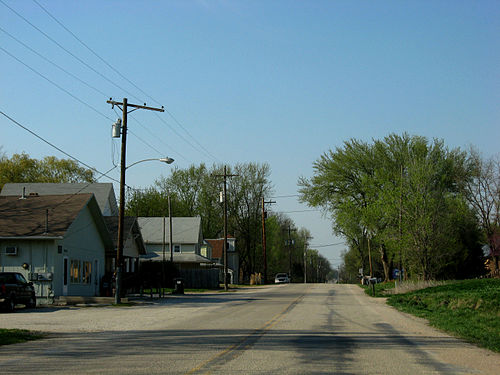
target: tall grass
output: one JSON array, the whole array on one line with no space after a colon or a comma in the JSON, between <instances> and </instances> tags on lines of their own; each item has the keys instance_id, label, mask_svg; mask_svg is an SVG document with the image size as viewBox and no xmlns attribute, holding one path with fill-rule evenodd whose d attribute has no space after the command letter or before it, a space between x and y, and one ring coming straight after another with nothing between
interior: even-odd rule
<instances>
[{"instance_id":1,"label":"tall grass","mask_svg":"<svg viewBox=\"0 0 500 375\"><path fill-rule=\"evenodd\" d=\"M411 281L396 282L394 288L388 289L385 290L385 294L402 294L423 289L433 287L444 285L449 282L441 281L436 281L432 280L426 281L415 281L409 280Z\"/></svg>"}]
</instances>

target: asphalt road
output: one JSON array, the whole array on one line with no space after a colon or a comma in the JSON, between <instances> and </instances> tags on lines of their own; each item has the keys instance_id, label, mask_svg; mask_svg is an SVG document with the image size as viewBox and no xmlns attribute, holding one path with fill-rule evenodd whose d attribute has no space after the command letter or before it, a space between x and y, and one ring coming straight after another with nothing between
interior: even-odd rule
<instances>
[{"instance_id":1,"label":"asphalt road","mask_svg":"<svg viewBox=\"0 0 500 375\"><path fill-rule=\"evenodd\" d=\"M368 298L359 287L352 285L313 285L291 284L244 290L233 293L221 293L189 295L168 298L163 302L123 308L102 307L96 308L45 308L33 310L20 310L13 314L0 314L0 327L36 329L51 332L47 339L20 344L0 347L0 374L281 374L497 374L500 367L500 355L472 346L433 329L422 320L400 313L385 305L383 300Z\"/></svg>"}]
</instances>

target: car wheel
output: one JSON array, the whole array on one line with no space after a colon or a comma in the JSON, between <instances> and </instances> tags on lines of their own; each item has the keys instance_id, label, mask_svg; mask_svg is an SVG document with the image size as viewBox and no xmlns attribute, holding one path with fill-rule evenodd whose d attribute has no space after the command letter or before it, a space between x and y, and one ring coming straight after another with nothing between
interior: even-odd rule
<instances>
[{"instance_id":1,"label":"car wheel","mask_svg":"<svg viewBox=\"0 0 500 375\"><path fill-rule=\"evenodd\" d=\"M36 296L34 295L32 295L29 300L27 306L27 307L31 308L35 308L36 306Z\"/></svg>"}]
</instances>

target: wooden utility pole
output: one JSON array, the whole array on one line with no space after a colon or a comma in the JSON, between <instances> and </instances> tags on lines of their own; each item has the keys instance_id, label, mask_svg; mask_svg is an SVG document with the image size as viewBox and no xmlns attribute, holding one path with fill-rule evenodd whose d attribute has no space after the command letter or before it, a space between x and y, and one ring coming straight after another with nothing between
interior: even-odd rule
<instances>
[{"instance_id":1,"label":"wooden utility pole","mask_svg":"<svg viewBox=\"0 0 500 375\"><path fill-rule=\"evenodd\" d=\"M169 241L170 257L170 261L173 265L173 241L172 222L171 202L170 193L167 198L168 200L169 223Z\"/></svg>"},{"instance_id":2,"label":"wooden utility pole","mask_svg":"<svg viewBox=\"0 0 500 375\"><path fill-rule=\"evenodd\" d=\"M304 283L307 283L307 252L308 240L313 238L306 235L305 237L304 250Z\"/></svg>"},{"instance_id":3,"label":"wooden utility pole","mask_svg":"<svg viewBox=\"0 0 500 375\"><path fill-rule=\"evenodd\" d=\"M265 221L267 214L265 210L265 204L270 204L277 203L274 201L268 201L266 202L263 197L262 200L262 242L263 252L264 274L264 284L267 284L267 262L266 241L266 234Z\"/></svg>"},{"instance_id":4,"label":"wooden utility pole","mask_svg":"<svg viewBox=\"0 0 500 375\"><path fill-rule=\"evenodd\" d=\"M116 276L115 299L115 304L119 304L121 301L122 274L123 252L123 248L124 244L123 239L124 227L125 186L126 154L127 121L128 107L134 108L130 112L140 109L144 109L162 112L164 112L163 106L162 108L147 107L144 103L144 105L129 104L127 98L123 98L123 102L118 102L114 101L110 98L107 103L122 109L122 123L121 136L122 140L121 145L121 161L119 209L118 232L117 250L115 272Z\"/></svg>"},{"instance_id":5,"label":"wooden utility pole","mask_svg":"<svg viewBox=\"0 0 500 375\"><path fill-rule=\"evenodd\" d=\"M235 177L240 176L235 174L227 174L227 169L224 165L224 175L213 175L219 177L223 177L223 203L224 209L223 207L224 215L224 240L223 247L224 269L224 288L226 292L228 289L228 285L227 274L228 269L227 248L227 235L228 237L227 230L227 177Z\"/></svg>"},{"instance_id":6,"label":"wooden utility pole","mask_svg":"<svg viewBox=\"0 0 500 375\"><path fill-rule=\"evenodd\" d=\"M294 242L291 238L291 232L296 230L295 228L291 228L290 224L288 227L288 238L287 243L289 250L289 275L288 275L291 280L292 276L292 248L294 244Z\"/></svg>"}]
</instances>

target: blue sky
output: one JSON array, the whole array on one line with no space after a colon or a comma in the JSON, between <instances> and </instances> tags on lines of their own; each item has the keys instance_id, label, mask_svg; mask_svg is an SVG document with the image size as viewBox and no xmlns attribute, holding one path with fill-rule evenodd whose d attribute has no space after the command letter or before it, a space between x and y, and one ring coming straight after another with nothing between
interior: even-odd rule
<instances>
[{"instance_id":1,"label":"blue sky","mask_svg":"<svg viewBox=\"0 0 500 375\"><path fill-rule=\"evenodd\" d=\"M478 147L486 157L497 153L500 136L500 1L193 1L36 1L99 56L91 53L32 0L0 0L0 110L70 154L104 172L119 162L119 143L110 139L111 124L117 116L105 100L128 98L129 102L165 107L169 113L137 111L130 115L127 162L168 155L176 159L175 165L181 169L196 163L269 162L276 196L296 195L298 176L312 176L312 163L323 153L351 138L367 140L401 132L443 139L449 147ZM312 246L342 242L331 234L330 224L318 211L295 212L309 209L292 197L277 198L273 210L287 212L299 227L306 227L313 233ZM24 151L36 159L47 155L64 156L0 115L0 145L7 156ZM127 171L127 184L136 187L150 186L160 175L167 175L170 167L145 162ZM342 245L318 248L336 266ZM37 30L9 9L6 4L39 29ZM11 35L38 53L42 58L14 40ZM92 69L65 52L61 45ZM51 64L56 63L78 80ZM109 174L119 179L117 168Z\"/></svg>"}]
</instances>

